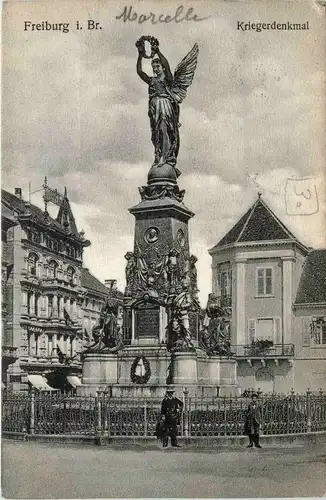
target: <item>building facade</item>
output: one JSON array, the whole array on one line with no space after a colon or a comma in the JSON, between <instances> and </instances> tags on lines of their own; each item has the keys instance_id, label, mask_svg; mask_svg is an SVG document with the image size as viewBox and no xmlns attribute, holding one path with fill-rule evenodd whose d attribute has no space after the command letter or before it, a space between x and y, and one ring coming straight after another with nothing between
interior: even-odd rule
<instances>
[{"instance_id":1,"label":"building facade","mask_svg":"<svg viewBox=\"0 0 326 500\"><path fill-rule=\"evenodd\" d=\"M101 311L108 297L109 287L103 284L91 274L87 268L82 268L81 272L82 272L81 276L82 286L84 291L83 306L83 337L84 345L87 346L91 345L94 340L92 333L94 327L98 322Z\"/></svg>"},{"instance_id":2,"label":"building facade","mask_svg":"<svg viewBox=\"0 0 326 500\"><path fill-rule=\"evenodd\" d=\"M105 287L83 267L83 250L90 245L83 232L78 232L66 191L61 200L57 217L53 218L45 211L22 199L20 189L17 196L2 190L2 247L2 288L3 292L2 313L2 354L3 360L2 380L7 389L16 391L27 390L33 386L37 389L46 390L53 388L66 389L78 383L78 376L81 372L80 353L88 341L84 333L84 316L89 318L89 308L86 300L92 300L93 308L91 318L92 324L96 323L105 295Z\"/></svg>"},{"instance_id":3,"label":"building facade","mask_svg":"<svg viewBox=\"0 0 326 500\"><path fill-rule=\"evenodd\" d=\"M326 379L326 249L311 251L306 259L300 280L295 300L293 309L295 316L295 331L299 334L295 335L296 344L295 375L296 383L301 386L307 385L310 389L318 387L325 389Z\"/></svg>"},{"instance_id":4,"label":"building facade","mask_svg":"<svg viewBox=\"0 0 326 500\"><path fill-rule=\"evenodd\" d=\"M232 348L237 360L238 381L242 389L260 389L264 392L286 392L291 390L302 391L308 388L312 390L326 389L326 377L319 376L307 378L302 371L304 366L308 371L313 369L311 363L316 356L312 345L305 347L306 337L303 328L304 321L300 316L302 309L298 308L295 315L294 305L304 265L309 261L310 249L301 244L268 207L259 195L255 203L221 241L209 251L212 258L212 291L219 299L221 305L231 307L232 313L230 332ZM321 365L321 359L326 367L326 353L323 347L319 350L317 365Z\"/></svg>"}]
</instances>

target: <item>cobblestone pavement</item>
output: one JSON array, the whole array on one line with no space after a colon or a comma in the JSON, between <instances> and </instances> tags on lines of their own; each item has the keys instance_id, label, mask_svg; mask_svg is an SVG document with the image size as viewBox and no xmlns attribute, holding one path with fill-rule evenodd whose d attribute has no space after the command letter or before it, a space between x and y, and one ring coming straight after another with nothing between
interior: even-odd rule
<instances>
[{"instance_id":1,"label":"cobblestone pavement","mask_svg":"<svg viewBox=\"0 0 326 500\"><path fill-rule=\"evenodd\" d=\"M133 447L121 450L117 448L37 443L25 443L2 440L2 493L5 498L87 498L194 497L301 497L305 496L316 497L324 496L326 491L326 443L305 446L291 445L267 446L260 450L241 448L228 451L222 450L171 449L161 450L158 444L143 448Z\"/></svg>"}]
</instances>

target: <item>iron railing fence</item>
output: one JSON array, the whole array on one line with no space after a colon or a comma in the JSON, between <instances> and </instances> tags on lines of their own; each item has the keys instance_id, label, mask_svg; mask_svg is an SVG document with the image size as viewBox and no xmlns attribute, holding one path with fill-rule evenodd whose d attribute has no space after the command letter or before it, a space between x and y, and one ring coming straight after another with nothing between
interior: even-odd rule
<instances>
[{"instance_id":1,"label":"iron railing fence","mask_svg":"<svg viewBox=\"0 0 326 500\"><path fill-rule=\"evenodd\" d=\"M161 409L161 400L152 398L136 399L114 398L105 393L101 393L96 396L81 396L32 392L28 394L16 393L4 393L2 397L2 431L55 435L122 436L154 436ZM292 393L288 395L281 394L261 395L259 401L262 411L261 433L265 435L278 434L306 433L326 430L326 393L321 392L314 394L309 391L300 395ZM244 421L250 398L240 397L218 397L210 398L190 397L186 388L183 394L184 406L180 421L179 432L180 436L239 436L244 434Z\"/></svg>"}]
</instances>

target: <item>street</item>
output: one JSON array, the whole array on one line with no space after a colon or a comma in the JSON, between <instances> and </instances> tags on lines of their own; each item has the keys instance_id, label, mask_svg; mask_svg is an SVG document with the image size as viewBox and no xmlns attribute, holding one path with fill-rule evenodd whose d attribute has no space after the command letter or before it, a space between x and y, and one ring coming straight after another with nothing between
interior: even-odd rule
<instances>
[{"instance_id":1,"label":"street","mask_svg":"<svg viewBox=\"0 0 326 500\"><path fill-rule=\"evenodd\" d=\"M2 495L6 498L84 498L195 497L259 497L323 497L326 491L325 467L326 461L326 442L316 445L266 445L262 450L242 448L229 451L185 449L161 449L158 443L149 444L147 448L134 446L123 450L117 448L37 443L2 440Z\"/></svg>"}]
</instances>

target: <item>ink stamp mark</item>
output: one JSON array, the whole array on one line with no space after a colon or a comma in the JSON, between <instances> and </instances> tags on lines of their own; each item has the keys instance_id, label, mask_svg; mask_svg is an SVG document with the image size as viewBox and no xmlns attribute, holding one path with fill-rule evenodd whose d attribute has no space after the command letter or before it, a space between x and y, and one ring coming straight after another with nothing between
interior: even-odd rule
<instances>
[{"instance_id":1,"label":"ink stamp mark","mask_svg":"<svg viewBox=\"0 0 326 500\"><path fill-rule=\"evenodd\" d=\"M317 213L319 210L319 204L315 178L291 178L286 180L285 189L285 206L287 215L311 215Z\"/></svg>"}]
</instances>

